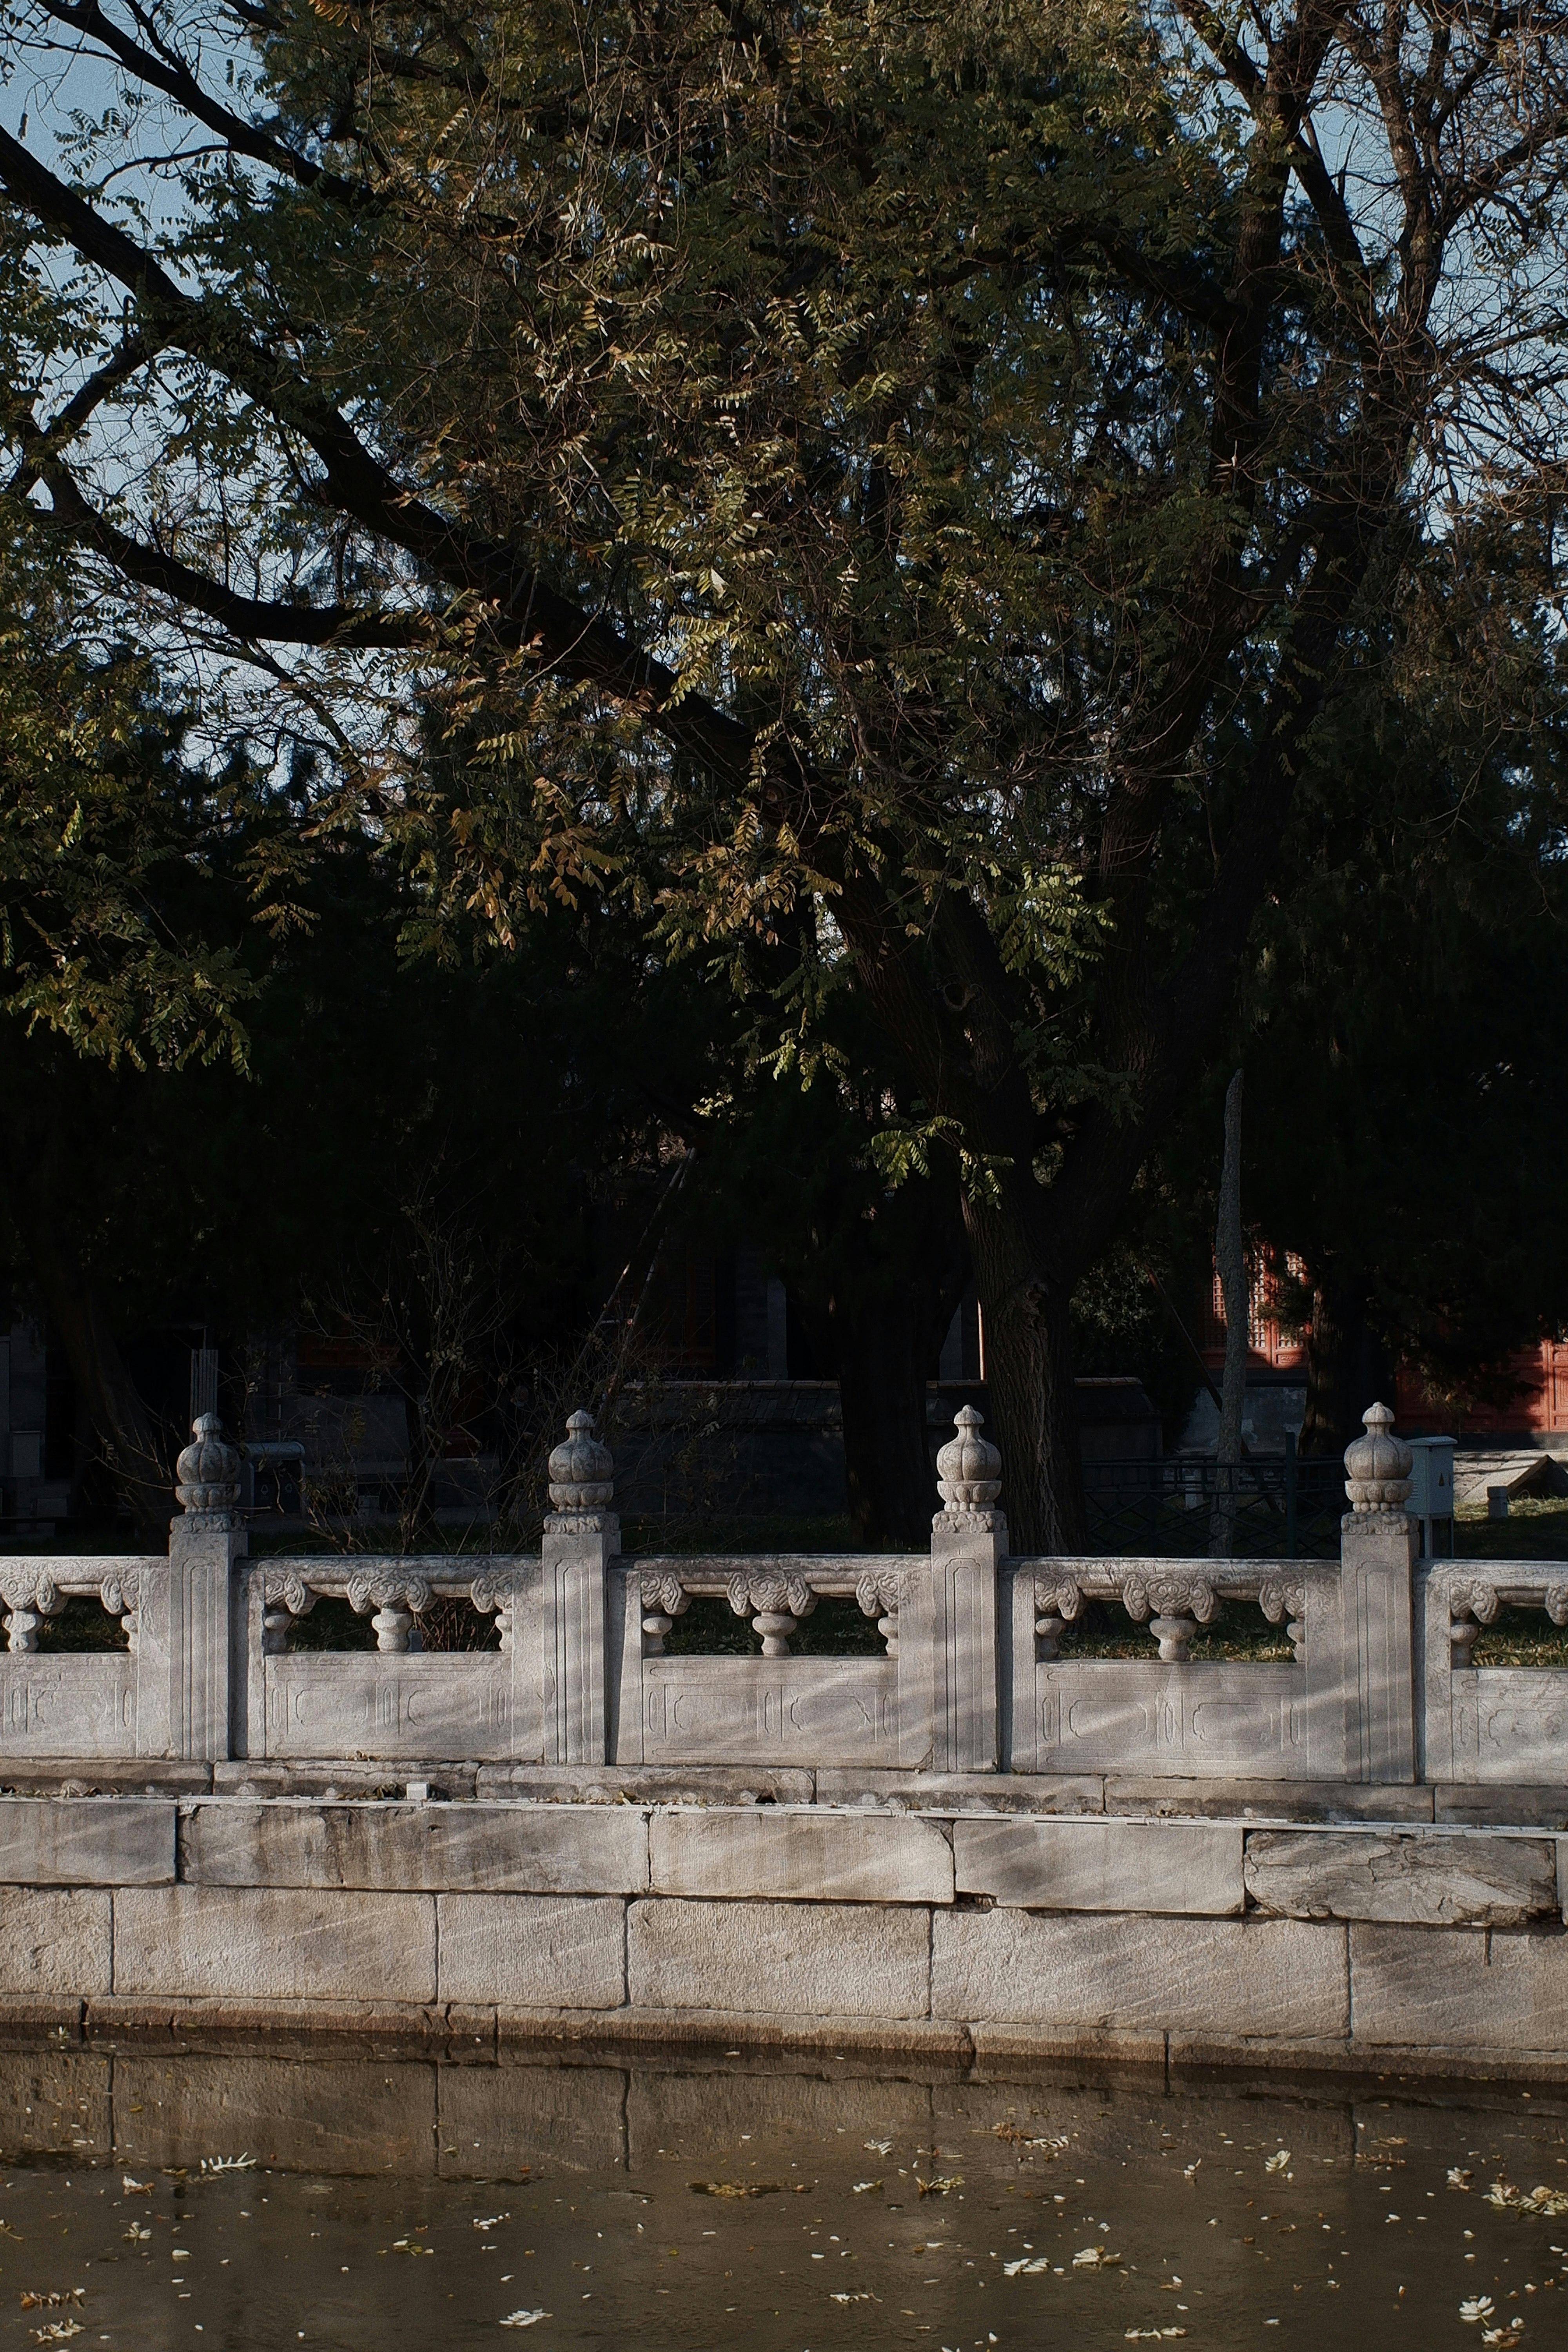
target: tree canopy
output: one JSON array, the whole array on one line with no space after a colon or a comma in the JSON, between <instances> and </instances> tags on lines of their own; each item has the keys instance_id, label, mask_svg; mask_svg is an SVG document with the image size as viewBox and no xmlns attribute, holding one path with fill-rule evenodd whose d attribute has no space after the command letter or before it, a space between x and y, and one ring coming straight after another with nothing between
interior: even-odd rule
<instances>
[{"instance_id":1,"label":"tree canopy","mask_svg":"<svg viewBox=\"0 0 1568 2352\"><path fill-rule=\"evenodd\" d=\"M456 14L399 3L318 11L284 0L147 8L28 0L5 11L9 71L43 76L64 44L111 59L124 89L59 161L2 131L8 529L81 568L142 640L250 680L374 823L433 827L426 919L450 898L507 937L541 897L646 889L671 950L746 935L784 947L778 1052L813 1055L832 992L852 987L906 1082L880 1142L890 1172L952 1152L986 1317L991 1384L1019 1544L1059 1549L1079 1536L1068 1307L1226 1007L1373 567L1487 506L1550 520L1561 455L1568 17L1558 4L1495 11L1452 0L1307 0L1240 13L1194 0L1039 9L556 0ZM446 802L424 776L414 684L485 751Z\"/></svg>"}]
</instances>

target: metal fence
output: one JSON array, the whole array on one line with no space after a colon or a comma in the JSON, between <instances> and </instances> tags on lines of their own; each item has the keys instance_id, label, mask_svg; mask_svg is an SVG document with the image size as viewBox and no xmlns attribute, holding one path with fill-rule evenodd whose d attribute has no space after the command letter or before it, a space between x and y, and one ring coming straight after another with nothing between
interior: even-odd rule
<instances>
[{"instance_id":1,"label":"metal fence","mask_svg":"<svg viewBox=\"0 0 1568 2352\"><path fill-rule=\"evenodd\" d=\"M1339 1556L1342 1516L1346 1508L1343 1465L1336 1458L1300 1458L1292 1444L1283 1454L1257 1456L1238 1466L1219 1464L1211 1457L1179 1455L1085 1463L1084 1473L1089 1544L1104 1554L1206 1555L1327 1559Z\"/></svg>"}]
</instances>

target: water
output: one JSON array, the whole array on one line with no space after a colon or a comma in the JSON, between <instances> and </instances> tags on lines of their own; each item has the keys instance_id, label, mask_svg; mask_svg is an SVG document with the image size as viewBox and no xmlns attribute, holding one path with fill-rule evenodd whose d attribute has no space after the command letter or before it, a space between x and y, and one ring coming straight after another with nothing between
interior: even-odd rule
<instances>
[{"instance_id":1,"label":"water","mask_svg":"<svg viewBox=\"0 0 1568 2352\"><path fill-rule=\"evenodd\" d=\"M1037 2073L980 2082L931 2067L878 2076L843 2062L776 2063L717 2053L638 2065L291 2054L276 2043L209 2054L158 2049L0 2051L0 2345L62 2342L255 2352L506 2344L832 2352L871 2343L970 2351L1184 2340L1196 2347L1563 2346L1568 2336L1568 2095L1479 2086L1186 2087ZM1494 2181L1562 2195L1563 2215L1496 2210L1486 2194Z\"/></svg>"}]
</instances>

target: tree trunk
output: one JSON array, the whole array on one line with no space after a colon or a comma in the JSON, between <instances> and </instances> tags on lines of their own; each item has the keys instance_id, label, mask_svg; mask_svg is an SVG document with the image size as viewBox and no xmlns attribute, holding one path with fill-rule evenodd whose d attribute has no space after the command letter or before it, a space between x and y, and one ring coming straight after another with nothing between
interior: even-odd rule
<instances>
[{"instance_id":1,"label":"tree trunk","mask_svg":"<svg viewBox=\"0 0 1568 2352\"><path fill-rule=\"evenodd\" d=\"M72 1374L104 1444L119 1496L132 1514L140 1538L160 1548L166 1546L174 1504L174 1452L156 1429L73 1250L37 1233L31 1237L33 1263L51 1322L66 1349Z\"/></svg>"},{"instance_id":2,"label":"tree trunk","mask_svg":"<svg viewBox=\"0 0 1568 2352\"><path fill-rule=\"evenodd\" d=\"M999 1198L974 1197L965 1202L965 1214L984 1323L985 1377L994 1439L1003 1457L1003 1496L1012 1548L1017 1554L1079 1554L1086 1548L1081 1456L1070 1320L1071 1279L1048 1272L1035 1215L1021 1189L1033 1179L1005 1180Z\"/></svg>"},{"instance_id":3,"label":"tree trunk","mask_svg":"<svg viewBox=\"0 0 1568 2352\"><path fill-rule=\"evenodd\" d=\"M1228 1557L1233 1545L1241 1462L1249 1331L1249 1304L1241 1212L1240 1160L1243 1074L1238 1068L1229 1084L1225 1103L1224 1146L1215 1247L1226 1320L1226 1343L1216 1454L1216 1497L1211 1521L1211 1549L1215 1556Z\"/></svg>"},{"instance_id":4,"label":"tree trunk","mask_svg":"<svg viewBox=\"0 0 1568 2352\"><path fill-rule=\"evenodd\" d=\"M1387 1351L1368 1324L1366 1311L1367 1282L1360 1271L1338 1266L1315 1284L1311 1321L1307 1345L1308 1389L1300 1445L1302 1454L1331 1458L1339 1455L1362 1431L1362 1413L1392 1387L1393 1369Z\"/></svg>"},{"instance_id":5,"label":"tree trunk","mask_svg":"<svg viewBox=\"0 0 1568 2352\"><path fill-rule=\"evenodd\" d=\"M850 1517L856 1544L868 1548L918 1549L930 1542L931 1516L938 1506L927 1433L928 1323L910 1285L893 1297L849 1318L837 1333L839 1381Z\"/></svg>"}]
</instances>

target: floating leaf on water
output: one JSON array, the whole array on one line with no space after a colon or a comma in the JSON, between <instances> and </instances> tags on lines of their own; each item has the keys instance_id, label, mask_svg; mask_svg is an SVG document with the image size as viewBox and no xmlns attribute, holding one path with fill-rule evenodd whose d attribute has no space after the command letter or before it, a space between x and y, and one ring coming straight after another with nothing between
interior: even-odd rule
<instances>
[{"instance_id":1,"label":"floating leaf on water","mask_svg":"<svg viewBox=\"0 0 1568 2352\"><path fill-rule=\"evenodd\" d=\"M19 2243L25 2242L20 2233L16 2232L5 2221L0 2219L0 2236Z\"/></svg>"},{"instance_id":2,"label":"floating leaf on water","mask_svg":"<svg viewBox=\"0 0 1568 2352\"><path fill-rule=\"evenodd\" d=\"M434 2251L432 2248L419 2242L414 2237L405 2237L394 2241L394 2250L402 2251L412 2255L432 2255Z\"/></svg>"},{"instance_id":3,"label":"floating leaf on water","mask_svg":"<svg viewBox=\"0 0 1568 2352\"><path fill-rule=\"evenodd\" d=\"M752 2183L693 2180L688 2184L693 2192L721 2198L753 2198L781 2191L782 2184L763 2182Z\"/></svg>"},{"instance_id":4,"label":"floating leaf on water","mask_svg":"<svg viewBox=\"0 0 1568 2352\"><path fill-rule=\"evenodd\" d=\"M889 2139L871 2139L862 2144L866 2149L884 2157L891 2151L893 2142Z\"/></svg>"},{"instance_id":5,"label":"floating leaf on water","mask_svg":"<svg viewBox=\"0 0 1568 2352\"><path fill-rule=\"evenodd\" d=\"M831 2294L829 2298L838 2305L847 2305L863 2302L879 2302L879 2298L868 2292L844 2293L837 2292Z\"/></svg>"},{"instance_id":6,"label":"floating leaf on water","mask_svg":"<svg viewBox=\"0 0 1568 2352\"><path fill-rule=\"evenodd\" d=\"M879 2179L857 2183L852 2185L852 2193L858 2194L879 2191L884 2186L882 2179Z\"/></svg>"},{"instance_id":7,"label":"floating leaf on water","mask_svg":"<svg viewBox=\"0 0 1568 2352\"><path fill-rule=\"evenodd\" d=\"M510 2219L510 2210L492 2217L473 2217L472 2226L477 2231L484 2232Z\"/></svg>"},{"instance_id":8,"label":"floating leaf on water","mask_svg":"<svg viewBox=\"0 0 1568 2352\"><path fill-rule=\"evenodd\" d=\"M25 2310L32 2308L56 2309L82 2307L84 2292L80 2287L57 2292L23 2292L20 2296L20 2307Z\"/></svg>"},{"instance_id":9,"label":"floating leaf on water","mask_svg":"<svg viewBox=\"0 0 1568 2352\"><path fill-rule=\"evenodd\" d=\"M200 2161L200 2174L209 2176L235 2173L255 2168L258 2160L247 2151L237 2157L202 2158Z\"/></svg>"},{"instance_id":10,"label":"floating leaf on water","mask_svg":"<svg viewBox=\"0 0 1568 2352\"><path fill-rule=\"evenodd\" d=\"M944 2176L937 2175L927 2180L917 2178L917 2188L921 2197L931 2194L944 2194L963 2186L963 2175Z\"/></svg>"},{"instance_id":11,"label":"floating leaf on water","mask_svg":"<svg viewBox=\"0 0 1568 2352\"><path fill-rule=\"evenodd\" d=\"M1493 2183L1487 2192L1487 2201L1499 2210L1511 2210L1554 2218L1568 2215L1568 2192L1554 2189L1544 2184L1539 2184L1527 2194L1500 2180Z\"/></svg>"},{"instance_id":12,"label":"floating leaf on water","mask_svg":"<svg viewBox=\"0 0 1568 2352\"><path fill-rule=\"evenodd\" d=\"M1485 2294L1461 2301L1459 2307L1459 2315L1462 2321L1472 2324L1490 2316L1495 2309L1491 2297Z\"/></svg>"},{"instance_id":13,"label":"floating leaf on water","mask_svg":"<svg viewBox=\"0 0 1568 2352\"><path fill-rule=\"evenodd\" d=\"M122 2234L126 2241L133 2243L150 2242L153 2233L150 2227L141 2227L132 2221Z\"/></svg>"},{"instance_id":14,"label":"floating leaf on water","mask_svg":"<svg viewBox=\"0 0 1568 2352\"><path fill-rule=\"evenodd\" d=\"M1517 2319L1510 2325L1484 2330L1480 2340L1483 2346L1494 2347L1494 2352L1510 2352L1510 2348L1521 2345L1523 2336L1523 2319Z\"/></svg>"},{"instance_id":15,"label":"floating leaf on water","mask_svg":"<svg viewBox=\"0 0 1568 2352\"><path fill-rule=\"evenodd\" d=\"M1266 2159L1265 2169L1270 2173L1278 2173L1285 2170L1290 2161L1290 2152L1282 2147Z\"/></svg>"},{"instance_id":16,"label":"floating leaf on water","mask_svg":"<svg viewBox=\"0 0 1568 2352\"><path fill-rule=\"evenodd\" d=\"M1468 2168L1454 2167L1448 2169L1447 2177L1447 2184L1450 2188L1466 2191L1471 2187L1472 2174Z\"/></svg>"},{"instance_id":17,"label":"floating leaf on water","mask_svg":"<svg viewBox=\"0 0 1568 2352\"><path fill-rule=\"evenodd\" d=\"M1051 2267L1048 2256L1027 2257L1024 2256L1003 2264L1003 2275L1008 2277L1033 2274L1047 2272Z\"/></svg>"},{"instance_id":18,"label":"floating leaf on water","mask_svg":"<svg viewBox=\"0 0 1568 2352\"><path fill-rule=\"evenodd\" d=\"M521 2309L500 2319L498 2324L504 2327L529 2327L552 2315L542 2307L531 2310Z\"/></svg>"},{"instance_id":19,"label":"floating leaf on water","mask_svg":"<svg viewBox=\"0 0 1568 2352\"><path fill-rule=\"evenodd\" d=\"M1095 2244L1079 2251L1072 2256L1072 2267L1087 2269L1107 2268L1120 2265L1122 2259L1120 2253L1110 2252Z\"/></svg>"},{"instance_id":20,"label":"floating leaf on water","mask_svg":"<svg viewBox=\"0 0 1568 2352\"><path fill-rule=\"evenodd\" d=\"M1161 2340L1185 2337L1186 2330L1182 2326L1156 2326L1143 2329L1131 2328L1125 2331L1125 2340Z\"/></svg>"},{"instance_id":21,"label":"floating leaf on water","mask_svg":"<svg viewBox=\"0 0 1568 2352\"><path fill-rule=\"evenodd\" d=\"M1184 2178L1190 2181L1194 2179L1196 2172L1200 2168L1202 2161L1201 2158L1184 2168Z\"/></svg>"},{"instance_id":22,"label":"floating leaf on water","mask_svg":"<svg viewBox=\"0 0 1568 2352\"><path fill-rule=\"evenodd\" d=\"M128 2195L142 2195L151 2197L154 2192L154 2183L138 2181L127 2173L122 2176L122 2192Z\"/></svg>"},{"instance_id":23,"label":"floating leaf on water","mask_svg":"<svg viewBox=\"0 0 1568 2352\"><path fill-rule=\"evenodd\" d=\"M46 2345L66 2341L84 2332L81 2324L72 2317L49 2323L42 2328L32 2330L33 2340L37 2344Z\"/></svg>"}]
</instances>

